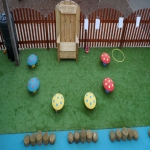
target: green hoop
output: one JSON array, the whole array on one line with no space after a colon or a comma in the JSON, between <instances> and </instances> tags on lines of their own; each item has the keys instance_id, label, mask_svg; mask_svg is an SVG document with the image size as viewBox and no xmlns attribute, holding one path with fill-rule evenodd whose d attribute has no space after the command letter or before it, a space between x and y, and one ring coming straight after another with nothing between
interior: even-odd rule
<instances>
[{"instance_id":1,"label":"green hoop","mask_svg":"<svg viewBox=\"0 0 150 150\"><path fill-rule=\"evenodd\" d=\"M113 49L112 52L112 56L115 61L119 62L123 62L125 58L124 53L119 49ZM121 60L117 60L115 57L114 59L113 52L117 50L120 51L122 54L124 58Z\"/></svg>"}]
</instances>

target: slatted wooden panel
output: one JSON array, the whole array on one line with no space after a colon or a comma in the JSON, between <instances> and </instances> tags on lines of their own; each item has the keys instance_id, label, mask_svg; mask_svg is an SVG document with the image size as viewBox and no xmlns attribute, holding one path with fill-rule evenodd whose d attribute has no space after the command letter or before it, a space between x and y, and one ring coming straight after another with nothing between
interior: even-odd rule
<instances>
[{"instance_id":1,"label":"slatted wooden panel","mask_svg":"<svg viewBox=\"0 0 150 150\"><path fill-rule=\"evenodd\" d=\"M124 17L121 13L113 9L109 8L100 9L92 13L91 15L87 16L89 19L89 27L88 31L84 31L84 18L87 17L80 12L80 24L79 43L79 47L83 47L87 45L91 47L106 47L110 46L115 47L146 46L150 46L150 9L145 9L139 10L133 13L124 20L124 24L123 29L118 29L118 21L119 17ZM18 8L13 11L13 14L20 48L36 48L40 47L44 48L57 47L56 42L56 26L55 11L49 13L47 17L45 17L38 12L32 9L26 8ZM139 29L135 27L136 16L141 16L141 21ZM95 19L98 18L101 20L100 29L95 30ZM5 48L2 36L0 31L0 50Z\"/></svg>"},{"instance_id":2,"label":"slatted wooden panel","mask_svg":"<svg viewBox=\"0 0 150 150\"><path fill-rule=\"evenodd\" d=\"M44 16L40 14L40 12L34 10L29 8L18 8L13 11L13 14L16 27L18 39L19 41L19 47L22 48L36 48L43 47L43 48L47 47L46 43L47 43L46 37L45 20Z\"/></svg>"},{"instance_id":3,"label":"slatted wooden panel","mask_svg":"<svg viewBox=\"0 0 150 150\"><path fill-rule=\"evenodd\" d=\"M80 14L80 26L79 39L79 47L84 47L85 43L85 36L86 38L85 34L84 25L84 20L85 16L81 11Z\"/></svg>"},{"instance_id":4,"label":"slatted wooden panel","mask_svg":"<svg viewBox=\"0 0 150 150\"><path fill-rule=\"evenodd\" d=\"M136 46L140 47L138 46L150 46L150 9L143 9L139 10L135 12L128 16L129 17L125 19L124 24L125 25L123 34L122 35L122 39L120 47L125 47ZM136 17L139 16L141 17L140 26L138 27L136 27Z\"/></svg>"},{"instance_id":5,"label":"slatted wooden panel","mask_svg":"<svg viewBox=\"0 0 150 150\"><path fill-rule=\"evenodd\" d=\"M104 9L100 9L94 12L90 15L88 17L89 21L89 25L87 33L85 33L87 32L82 30L82 33L84 33L84 36L82 36L82 40L80 37L80 42L81 44L80 45L84 44L82 42L85 42L87 46L94 47L118 47L120 43L122 31L122 28L118 28L118 21L119 17L123 17L123 15L118 11L110 8L106 8ZM96 18L99 19L100 19L100 28L96 30L95 27L95 22ZM84 18L82 14L81 21L81 26L83 29L84 25ZM80 34L81 36L81 33Z\"/></svg>"}]
</instances>

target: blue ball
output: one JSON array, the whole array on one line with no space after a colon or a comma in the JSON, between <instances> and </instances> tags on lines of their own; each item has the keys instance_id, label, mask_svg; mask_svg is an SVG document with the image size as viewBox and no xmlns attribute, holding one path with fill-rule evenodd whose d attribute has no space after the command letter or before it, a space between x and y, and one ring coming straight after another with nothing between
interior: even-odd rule
<instances>
[{"instance_id":1,"label":"blue ball","mask_svg":"<svg viewBox=\"0 0 150 150\"><path fill-rule=\"evenodd\" d=\"M30 66L32 66L36 64L38 60L38 58L35 54L31 54L28 58L27 60L27 64Z\"/></svg>"},{"instance_id":2,"label":"blue ball","mask_svg":"<svg viewBox=\"0 0 150 150\"><path fill-rule=\"evenodd\" d=\"M32 78L28 81L28 83L27 87L30 92L34 92L39 88L40 82L38 78L34 77Z\"/></svg>"}]
</instances>

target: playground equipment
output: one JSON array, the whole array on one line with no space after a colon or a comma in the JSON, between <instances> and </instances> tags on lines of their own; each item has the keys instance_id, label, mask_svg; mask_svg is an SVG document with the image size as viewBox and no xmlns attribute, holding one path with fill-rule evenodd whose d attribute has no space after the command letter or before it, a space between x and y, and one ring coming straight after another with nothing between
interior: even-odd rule
<instances>
[{"instance_id":1,"label":"playground equipment","mask_svg":"<svg viewBox=\"0 0 150 150\"><path fill-rule=\"evenodd\" d=\"M119 49L113 49L112 52L112 56L115 61L119 62L123 62L125 58L124 53ZM121 60L117 60L113 55L114 51L118 51L122 53L123 57L123 59Z\"/></svg>"},{"instance_id":2,"label":"playground equipment","mask_svg":"<svg viewBox=\"0 0 150 150\"><path fill-rule=\"evenodd\" d=\"M41 146L43 142L44 145L48 145L50 143L52 145L54 145L56 140L56 137L54 133L52 133L49 135L48 136L48 132L44 132L43 136L41 131L36 132L38 133L33 133L30 135L26 135L24 138L24 144L26 147L30 145L30 143L33 147L34 146L36 145Z\"/></svg>"},{"instance_id":3,"label":"playground equipment","mask_svg":"<svg viewBox=\"0 0 150 150\"><path fill-rule=\"evenodd\" d=\"M77 62L78 58L78 52L79 36L79 32L80 14L80 8L75 2L68 0L64 0L66 1L61 1L60 3L56 5L55 9L56 19L56 29L57 43L57 47L58 61L60 61L60 59L76 59Z\"/></svg>"},{"instance_id":4,"label":"playground equipment","mask_svg":"<svg viewBox=\"0 0 150 150\"><path fill-rule=\"evenodd\" d=\"M116 139L119 143L122 139L124 141L131 140L129 141L133 140L131 139L138 140L139 134L138 136L138 131L137 130L133 130L129 128L123 127L122 130L118 129L117 128L116 132L112 131L110 131L109 137L111 142L114 142Z\"/></svg>"},{"instance_id":5,"label":"playground equipment","mask_svg":"<svg viewBox=\"0 0 150 150\"><path fill-rule=\"evenodd\" d=\"M75 131L74 135L72 132L69 132L68 135L68 143L71 144L74 142L77 144L80 142L83 143L88 142L89 143L94 142L95 144L98 140L98 133L94 131L93 133L91 130L87 130L87 132L85 129L81 129L80 133L79 131Z\"/></svg>"},{"instance_id":6,"label":"playground equipment","mask_svg":"<svg viewBox=\"0 0 150 150\"><path fill-rule=\"evenodd\" d=\"M36 63L37 63L38 59L36 55L35 54L31 54L28 58L27 61L28 65L32 67L33 68L34 68Z\"/></svg>"},{"instance_id":7,"label":"playground equipment","mask_svg":"<svg viewBox=\"0 0 150 150\"><path fill-rule=\"evenodd\" d=\"M96 98L94 94L90 92L89 92L85 94L84 98L84 102L87 108L90 109L94 109L96 105Z\"/></svg>"},{"instance_id":8,"label":"playground equipment","mask_svg":"<svg viewBox=\"0 0 150 150\"><path fill-rule=\"evenodd\" d=\"M110 63L110 55L109 57L108 53L102 53L100 57L101 60L104 66L105 66Z\"/></svg>"},{"instance_id":9,"label":"playground equipment","mask_svg":"<svg viewBox=\"0 0 150 150\"><path fill-rule=\"evenodd\" d=\"M29 91L35 93L36 91L39 87L40 83L38 78L34 77L32 78L28 81L28 85L27 86Z\"/></svg>"},{"instance_id":10,"label":"playground equipment","mask_svg":"<svg viewBox=\"0 0 150 150\"><path fill-rule=\"evenodd\" d=\"M112 79L108 78L105 78L103 81L103 85L105 89L106 93L108 93L114 90L114 81L113 83Z\"/></svg>"},{"instance_id":11,"label":"playground equipment","mask_svg":"<svg viewBox=\"0 0 150 150\"><path fill-rule=\"evenodd\" d=\"M58 93L54 95L52 99L52 105L56 112L62 109L64 105L64 98L62 94Z\"/></svg>"}]
</instances>

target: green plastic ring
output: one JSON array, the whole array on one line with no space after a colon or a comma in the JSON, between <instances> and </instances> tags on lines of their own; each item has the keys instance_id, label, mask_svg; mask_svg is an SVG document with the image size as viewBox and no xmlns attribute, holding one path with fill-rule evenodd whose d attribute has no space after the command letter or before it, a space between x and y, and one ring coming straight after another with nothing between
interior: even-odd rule
<instances>
[{"instance_id":1,"label":"green plastic ring","mask_svg":"<svg viewBox=\"0 0 150 150\"><path fill-rule=\"evenodd\" d=\"M119 62L123 62L125 58L124 53L119 49L113 49L112 52L112 56L115 61ZM124 58L121 60L117 60L115 57L114 59L113 52L117 50L120 51L122 54Z\"/></svg>"}]
</instances>

